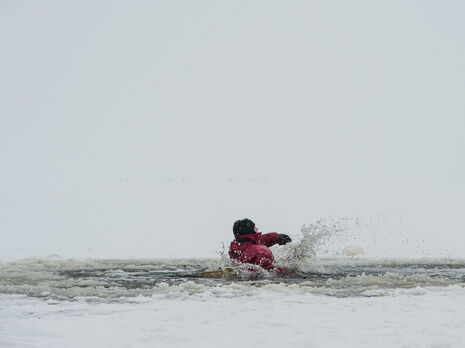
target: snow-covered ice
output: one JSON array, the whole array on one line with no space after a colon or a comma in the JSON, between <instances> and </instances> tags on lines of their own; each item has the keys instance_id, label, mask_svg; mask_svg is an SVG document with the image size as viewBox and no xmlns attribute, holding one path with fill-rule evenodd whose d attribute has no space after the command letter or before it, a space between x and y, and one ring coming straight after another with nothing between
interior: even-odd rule
<instances>
[{"instance_id":1,"label":"snow-covered ice","mask_svg":"<svg viewBox=\"0 0 465 348\"><path fill-rule=\"evenodd\" d=\"M70 302L46 301L19 295L0 295L0 346L5 347L199 347L233 347L242 346L265 347L392 347L463 347L465 343L465 291L462 287L452 286L441 290L416 289L374 297L342 298L262 289L253 294L233 298L195 295L173 298L156 296L150 297L137 297L124 303L96 303L82 301Z\"/></svg>"},{"instance_id":2,"label":"snow-covered ice","mask_svg":"<svg viewBox=\"0 0 465 348\"><path fill-rule=\"evenodd\" d=\"M221 260L73 260L54 258L20 260L0 264L0 347L234 347L243 346L266 347L465 347L465 316L464 260L456 259L389 260L383 259L343 258L320 259L312 270L292 277L278 278L273 275L249 278L196 278L196 272L207 269L216 269L223 264Z\"/></svg>"}]
</instances>

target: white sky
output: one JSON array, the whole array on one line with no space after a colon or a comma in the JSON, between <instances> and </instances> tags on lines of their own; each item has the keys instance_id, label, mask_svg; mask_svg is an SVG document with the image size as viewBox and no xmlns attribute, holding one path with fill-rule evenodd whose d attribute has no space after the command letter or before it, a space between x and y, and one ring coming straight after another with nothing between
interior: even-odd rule
<instances>
[{"instance_id":1,"label":"white sky","mask_svg":"<svg viewBox=\"0 0 465 348\"><path fill-rule=\"evenodd\" d=\"M92 246L97 256L106 246L118 256L125 247L139 252L142 243L152 256L182 256L196 248L195 255L211 255L220 241L228 241L233 220L242 216L260 217L263 225L292 228L329 214L372 213L400 209L408 216L415 211L427 221L431 212L440 220L446 216L456 239L464 230L459 215L463 206L465 141L465 3L461 1L124 1L1 1L0 8L0 234L4 250L53 248L66 251ZM418 197L405 192L421 192L423 199L434 201L427 210L418 209ZM379 199L380 182L399 183L382 191L394 200ZM328 189L314 190L323 179ZM425 182L440 182L442 186L421 186ZM237 185L238 179L256 181Z\"/></svg>"}]
</instances>

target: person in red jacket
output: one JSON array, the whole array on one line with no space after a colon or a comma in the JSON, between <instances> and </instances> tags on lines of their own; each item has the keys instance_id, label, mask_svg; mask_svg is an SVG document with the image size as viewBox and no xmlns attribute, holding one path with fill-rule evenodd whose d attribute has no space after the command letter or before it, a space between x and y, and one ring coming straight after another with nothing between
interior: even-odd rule
<instances>
[{"instance_id":1,"label":"person in red jacket","mask_svg":"<svg viewBox=\"0 0 465 348\"><path fill-rule=\"evenodd\" d=\"M263 234L259 233L257 228L252 220L245 218L234 223L233 230L235 238L230 244L229 255L231 259L244 263L248 263L260 266L266 270L271 270L276 268L273 263L274 259L272 252L267 248L277 244L282 245L291 242L291 238L286 234L270 233ZM278 271L285 271L280 269L278 267Z\"/></svg>"}]
</instances>

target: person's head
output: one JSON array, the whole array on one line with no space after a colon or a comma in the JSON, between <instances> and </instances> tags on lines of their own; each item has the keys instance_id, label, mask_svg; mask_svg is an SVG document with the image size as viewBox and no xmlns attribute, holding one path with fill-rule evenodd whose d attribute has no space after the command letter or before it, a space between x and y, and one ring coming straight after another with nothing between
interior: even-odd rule
<instances>
[{"instance_id":1,"label":"person's head","mask_svg":"<svg viewBox=\"0 0 465 348\"><path fill-rule=\"evenodd\" d=\"M233 230L234 236L238 236L252 234L257 233L258 231L257 227L256 227L254 222L250 219L244 218L244 219L236 221L233 226Z\"/></svg>"}]
</instances>

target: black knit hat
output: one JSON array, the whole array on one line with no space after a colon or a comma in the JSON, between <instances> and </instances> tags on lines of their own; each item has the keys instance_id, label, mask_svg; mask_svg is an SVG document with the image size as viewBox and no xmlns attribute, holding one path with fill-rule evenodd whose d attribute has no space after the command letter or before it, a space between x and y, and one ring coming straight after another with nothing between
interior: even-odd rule
<instances>
[{"instance_id":1,"label":"black knit hat","mask_svg":"<svg viewBox=\"0 0 465 348\"><path fill-rule=\"evenodd\" d=\"M233 229L234 236L238 236L251 234L255 233L255 224L252 220L245 218L241 220L237 220L234 224Z\"/></svg>"}]
</instances>

